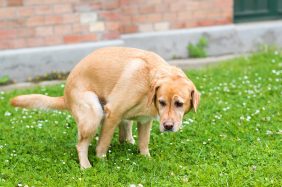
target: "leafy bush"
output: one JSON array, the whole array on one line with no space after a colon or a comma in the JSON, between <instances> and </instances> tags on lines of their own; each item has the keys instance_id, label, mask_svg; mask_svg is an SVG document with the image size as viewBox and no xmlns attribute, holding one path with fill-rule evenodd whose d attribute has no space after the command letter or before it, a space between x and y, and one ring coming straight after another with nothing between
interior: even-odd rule
<instances>
[{"instance_id":1,"label":"leafy bush","mask_svg":"<svg viewBox=\"0 0 282 187\"><path fill-rule=\"evenodd\" d=\"M197 43L198 44L194 44L190 43L187 47L187 50L190 57L195 58L200 58L207 57L207 53L205 49L208 45L208 41L207 40L205 37L201 37Z\"/></svg>"}]
</instances>

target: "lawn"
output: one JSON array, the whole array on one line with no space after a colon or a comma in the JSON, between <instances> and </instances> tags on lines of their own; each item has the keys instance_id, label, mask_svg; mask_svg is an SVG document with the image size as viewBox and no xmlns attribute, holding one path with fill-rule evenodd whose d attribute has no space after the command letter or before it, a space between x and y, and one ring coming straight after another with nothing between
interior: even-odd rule
<instances>
[{"instance_id":1,"label":"lawn","mask_svg":"<svg viewBox=\"0 0 282 187\"><path fill-rule=\"evenodd\" d=\"M120 186L179 186L282 186L282 53L275 50L265 50L253 55L234 59L209 68L188 71L187 73L197 86L202 95L200 106L197 113L191 112L185 116L183 129L177 133L160 133L157 121L153 126L150 145L152 159L149 159L138 155L137 145L120 145L116 133L107 157L104 161L95 158L95 138L90 148L90 160L95 167L84 171L80 170L75 146L77 137L77 131L75 122L68 112L54 111L24 110L10 107L8 103L9 99L17 94L40 93L54 96L62 95L64 84L50 87L42 87L26 90L17 90L9 92L0 92L0 186ZM134 126L134 133L136 138L136 126Z\"/></svg>"}]
</instances>

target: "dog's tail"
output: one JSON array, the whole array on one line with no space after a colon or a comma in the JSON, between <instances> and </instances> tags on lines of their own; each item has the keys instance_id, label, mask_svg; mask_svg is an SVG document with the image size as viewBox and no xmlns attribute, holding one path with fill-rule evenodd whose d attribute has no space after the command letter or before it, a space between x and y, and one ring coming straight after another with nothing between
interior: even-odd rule
<instances>
[{"instance_id":1,"label":"dog's tail","mask_svg":"<svg viewBox=\"0 0 282 187\"><path fill-rule=\"evenodd\" d=\"M10 100L11 105L15 107L28 108L47 109L52 109L63 110L67 109L67 107L63 96L59 97L52 97L39 94L32 94L30 95L23 95L15 97L14 98Z\"/></svg>"}]
</instances>

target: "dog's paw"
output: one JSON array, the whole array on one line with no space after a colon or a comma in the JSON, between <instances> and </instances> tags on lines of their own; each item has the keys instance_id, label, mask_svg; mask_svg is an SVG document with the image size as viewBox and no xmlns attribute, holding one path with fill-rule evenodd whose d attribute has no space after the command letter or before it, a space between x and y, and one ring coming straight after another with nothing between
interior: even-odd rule
<instances>
[{"instance_id":1,"label":"dog's paw","mask_svg":"<svg viewBox=\"0 0 282 187\"><path fill-rule=\"evenodd\" d=\"M143 157L144 156L148 158L151 158L150 152L147 150L143 151L140 151L140 153Z\"/></svg>"},{"instance_id":2,"label":"dog's paw","mask_svg":"<svg viewBox=\"0 0 282 187\"><path fill-rule=\"evenodd\" d=\"M89 163L84 163L80 165L80 168L83 170L87 169L92 167L90 163L88 162Z\"/></svg>"},{"instance_id":3,"label":"dog's paw","mask_svg":"<svg viewBox=\"0 0 282 187\"><path fill-rule=\"evenodd\" d=\"M135 141L133 137L129 139L127 139L127 142L133 145L135 144Z\"/></svg>"},{"instance_id":4,"label":"dog's paw","mask_svg":"<svg viewBox=\"0 0 282 187\"><path fill-rule=\"evenodd\" d=\"M102 160L106 158L106 154L96 154L96 156L97 158Z\"/></svg>"},{"instance_id":5,"label":"dog's paw","mask_svg":"<svg viewBox=\"0 0 282 187\"><path fill-rule=\"evenodd\" d=\"M132 138L124 139L120 138L119 140L120 144L127 143L134 145L135 143L135 141L133 137Z\"/></svg>"}]
</instances>

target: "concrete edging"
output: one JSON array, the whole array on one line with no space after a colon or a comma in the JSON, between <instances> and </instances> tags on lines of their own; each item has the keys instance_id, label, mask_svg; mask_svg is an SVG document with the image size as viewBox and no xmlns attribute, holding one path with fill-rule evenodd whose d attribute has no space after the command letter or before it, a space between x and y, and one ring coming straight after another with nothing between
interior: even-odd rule
<instances>
[{"instance_id":1,"label":"concrete edging","mask_svg":"<svg viewBox=\"0 0 282 187\"><path fill-rule=\"evenodd\" d=\"M201 36L207 37L208 43L207 52L209 56L215 56L248 53L257 50L263 44L275 45L282 47L282 37L280 37L282 30L282 21L265 22L244 24L206 27L158 32L131 34L123 35L120 40L105 41L72 45L64 45L58 46L23 49L0 51L0 76L7 75L13 80L20 82L26 81L30 77L40 75L54 71L61 72L65 72L69 71L84 57L95 49L108 46L126 46L139 48L153 51L168 60L175 58L188 58L186 46L190 43L196 43Z\"/></svg>"},{"instance_id":2,"label":"concrete edging","mask_svg":"<svg viewBox=\"0 0 282 187\"><path fill-rule=\"evenodd\" d=\"M188 69L195 69L208 66L219 63L220 62L232 59L243 55L227 55L225 56L214 57L195 59L181 59L168 61L169 64L179 67L185 70ZM0 91L8 91L16 89L25 89L32 88L38 86L48 86L52 85L61 84L65 82L66 81L60 80L54 80L52 81L45 81L37 83L26 82L13 84L4 86L0 86Z\"/></svg>"}]
</instances>

